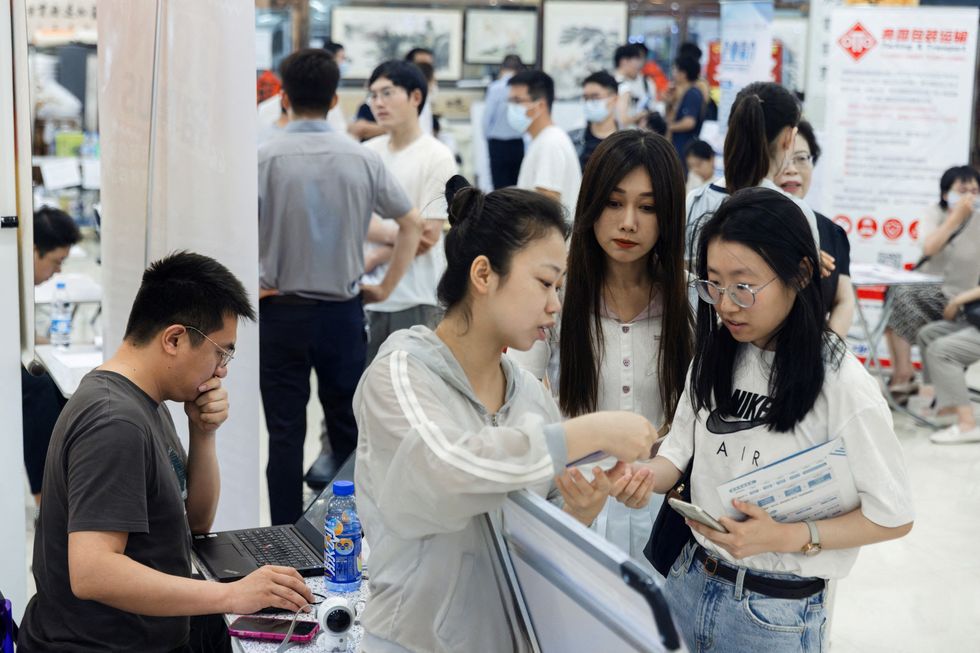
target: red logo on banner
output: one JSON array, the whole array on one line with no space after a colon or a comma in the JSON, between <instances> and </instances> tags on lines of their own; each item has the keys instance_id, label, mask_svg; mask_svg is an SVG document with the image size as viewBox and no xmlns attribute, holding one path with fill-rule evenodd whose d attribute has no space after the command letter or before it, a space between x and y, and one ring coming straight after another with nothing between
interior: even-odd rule
<instances>
[{"instance_id":1,"label":"red logo on banner","mask_svg":"<svg viewBox=\"0 0 980 653\"><path fill-rule=\"evenodd\" d=\"M834 217L833 222L842 227L847 234L851 234L853 225L851 219L846 215L840 214Z\"/></svg>"},{"instance_id":2,"label":"red logo on banner","mask_svg":"<svg viewBox=\"0 0 980 653\"><path fill-rule=\"evenodd\" d=\"M878 226L874 218L867 216L862 218L858 221L857 228L858 233L864 238L868 239L873 237L876 234Z\"/></svg>"},{"instance_id":3,"label":"red logo on banner","mask_svg":"<svg viewBox=\"0 0 980 653\"><path fill-rule=\"evenodd\" d=\"M918 231L919 227L919 221L917 220L911 223L908 230L909 235L912 240L917 240L919 235Z\"/></svg>"},{"instance_id":4,"label":"red logo on banner","mask_svg":"<svg viewBox=\"0 0 980 653\"><path fill-rule=\"evenodd\" d=\"M896 240L901 237L904 230L902 222L895 218L890 218L885 221L882 227L882 231L889 240Z\"/></svg>"},{"instance_id":5,"label":"red logo on banner","mask_svg":"<svg viewBox=\"0 0 980 653\"><path fill-rule=\"evenodd\" d=\"M877 42L870 32L858 22L854 26L838 39L838 44L851 55L854 60L857 61L875 46Z\"/></svg>"}]
</instances>

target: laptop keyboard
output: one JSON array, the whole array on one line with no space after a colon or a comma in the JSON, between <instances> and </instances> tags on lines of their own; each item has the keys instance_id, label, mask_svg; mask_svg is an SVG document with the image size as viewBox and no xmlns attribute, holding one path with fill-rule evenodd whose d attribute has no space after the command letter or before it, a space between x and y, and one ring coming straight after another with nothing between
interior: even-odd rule
<instances>
[{"instance_id":1,"label":"laptop keyboard","mask_svg":"<svg viewBox=\"0 0 980 653\"><path fill-rule=\"evenodd\" d=\"M240 541L253 556L260 566L269 565L288 566L297 569L309 569L322 568L324 561L310 553L306 547L302 545L291 531L284 529L260 529L252 531L244 531L236 534Z\"/></svg>"}]
</instances>

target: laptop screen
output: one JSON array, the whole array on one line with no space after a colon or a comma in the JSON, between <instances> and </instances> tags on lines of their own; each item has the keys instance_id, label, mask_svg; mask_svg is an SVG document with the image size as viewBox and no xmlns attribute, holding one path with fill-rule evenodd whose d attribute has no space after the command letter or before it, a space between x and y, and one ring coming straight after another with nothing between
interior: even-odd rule
<instances>
[{"instance_id":1,"label":"laptop screen","mask_svg":"<svg viewBox=\"0 0 980 653\"><path fill-rule=\"evenodd\" d=\"M355 457L353 453L336 473L334 477L320 493L299 519L295 526L316 550L320 550L323 546L324 528L324 522L329 502L332 497L332 485L335 480L348 480L353 481Z\"/></svg>"}]
</instances>

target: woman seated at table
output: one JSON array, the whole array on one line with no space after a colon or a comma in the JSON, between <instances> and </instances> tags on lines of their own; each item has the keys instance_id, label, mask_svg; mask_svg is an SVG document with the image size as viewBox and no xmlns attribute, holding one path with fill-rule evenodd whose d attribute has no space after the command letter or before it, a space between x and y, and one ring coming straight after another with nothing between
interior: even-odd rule
<instances>
[{"instance_id":1,"label":"woman seated at table","mask_svg":"<svg viewBox=\"0 0 980 653\"><path fill-rule=\"evenodd\" d=\"M980 174L968 165L949 168L940 179L940 203L930 209L922 219L919 229L923 250L923 257L918 268L920 272L940 276L943 280L942 284L923 286L899 287L889 290L893 303L893 309L885 334L890 354L893 372L889 384L889 389L899 403L906 403L909 396L917 391L911 359L911 343L915 342L919 331L927 323L942 319L944 310L951 299L976 286L980 272Z\"/></svg>"},{"instance_id":2,"label":"woman seated at table","mask_svg":"<svg viewBox=\"0 0 980 653\"><path fill-rule=\"evenodd\" d=\"M507 188L485 195L456 176L447 185L451 229L444 240L448 267L437 290L447 314L435 331L419 326L391 334L362 378L353 400L359 435L355 474L357 505L370 546L370 583L372 596L364 615L366 653L397 651L522 651L529 647L519 629L485 512L496 518L508 492L525 488L544 494L552 491L555 476L564 472L567 463L601 450L625 463L648 457L657 433L644 417L625 411L593 413L561 423L558 409L546 387L500 352L509 347L526 350L553 328L559 307L558 290L565 276L567 226L559 204L535 192ZM641 484L621 463L607 473L596 472L593 490L627 496Z\"/></svg>"},{"instance_id":3,"label":"woman seated at table","mask_svg":"<svg viewBox=\"0 0 980 653\"><path fill-rule=\"evenodd\" d=\"M964 292L950 300L944 311L943 320L930 323L921 329L918 336L918 342L923 359L926 382L934 384L936 414L941 418L947 416L955 420L950 426L931 435L930 440L937 444L956 444L980 442L980 428L974 415L966 379L966 369L980 359L980 334L975 317L966 315L967 305L980 300L980 285Z\"/></svg>"}]
</instances>

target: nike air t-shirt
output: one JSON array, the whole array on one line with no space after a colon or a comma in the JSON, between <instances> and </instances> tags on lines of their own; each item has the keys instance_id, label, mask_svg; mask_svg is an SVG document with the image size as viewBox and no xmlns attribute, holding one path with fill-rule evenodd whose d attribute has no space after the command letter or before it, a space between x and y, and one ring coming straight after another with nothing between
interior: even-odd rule
<instances>
[{"instance_id":1,"label":"nike air t-shirt","mask_svg":"<svg viewBox=\"0 0 980 653\"><path fill-rule=\"evenodd\" d=\"M891 415L876 382L849 351L837 369L828 362L824 386L812 409L791 432L770 432L762 421L773 406L769 393L769 376L774 354L744 343L739 349L733 383L735 415L723 415L717 410L703 410L695 416L688 389L682 394L669 435L658 452L682 471L695 453L691 485L692 501L716 518L725 514L716 486L802 450L839 437L843 439L865 518L884 527L898 527L914 520L913 504L902 449L895 435ZM737 561L750 569L791 573L806 577L839 578L846 576L857 557L858 548L824 551L810 558L800 553L783 554L765 553ZM695 539L708 550L734 563L732 556L696 533Z\"/></svg>"}]
</instances>

